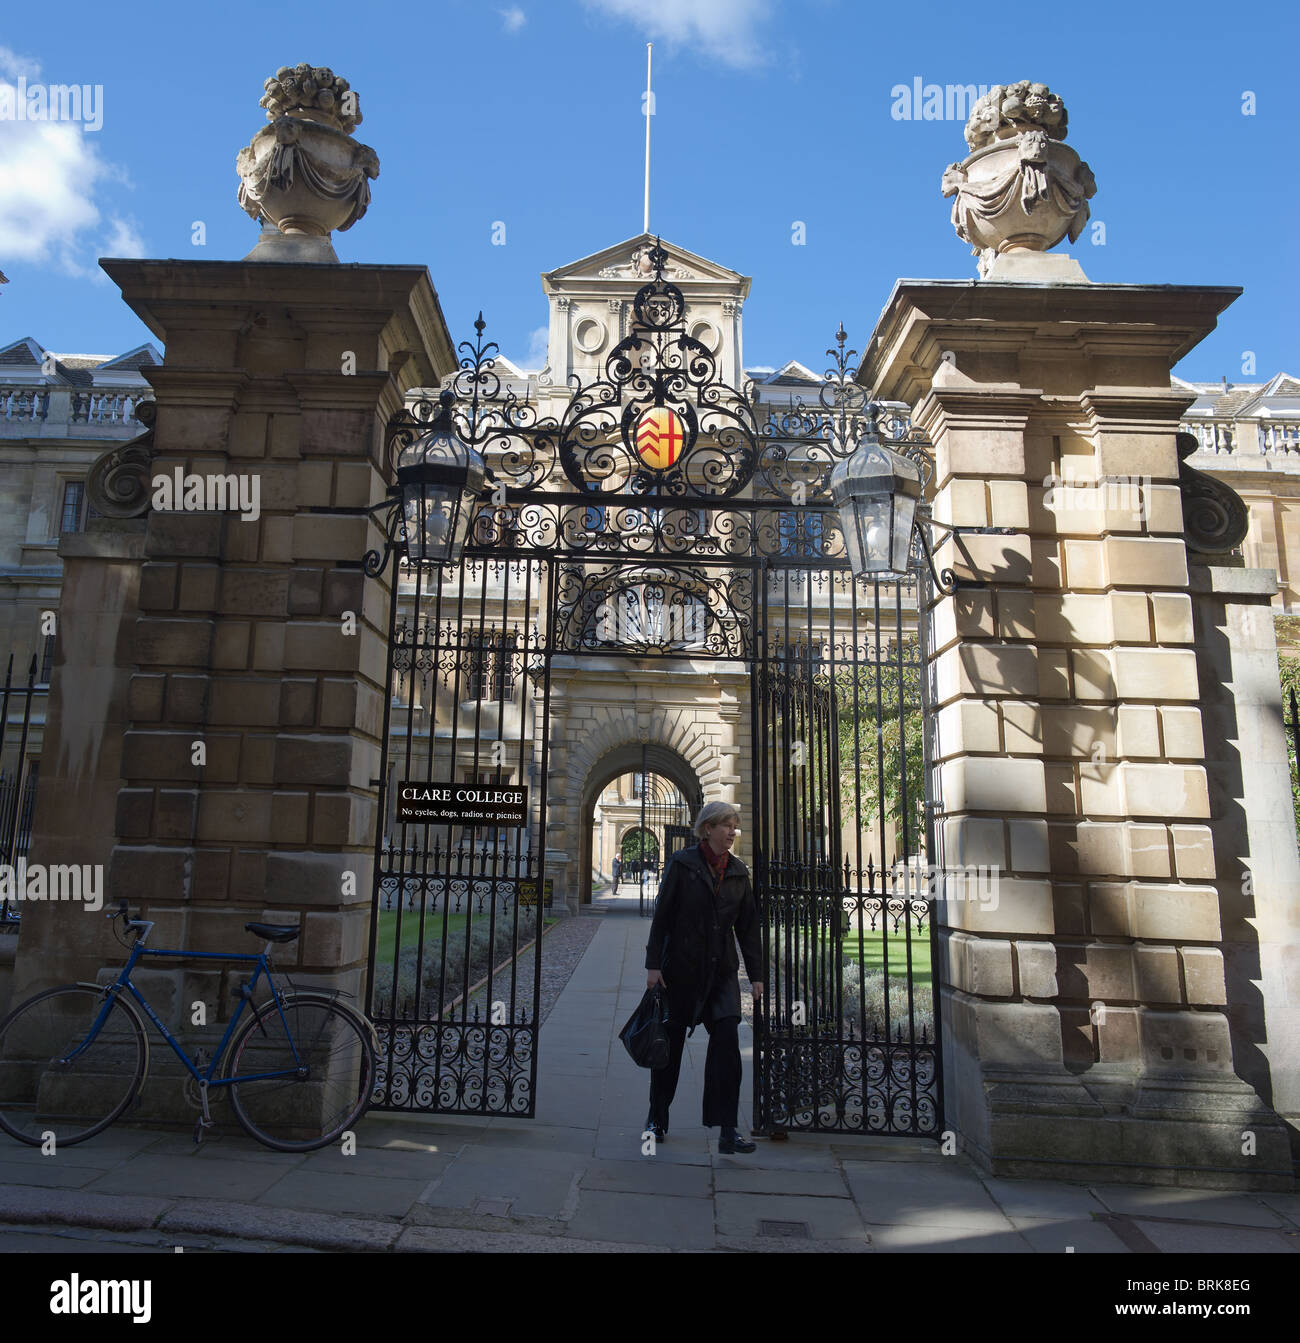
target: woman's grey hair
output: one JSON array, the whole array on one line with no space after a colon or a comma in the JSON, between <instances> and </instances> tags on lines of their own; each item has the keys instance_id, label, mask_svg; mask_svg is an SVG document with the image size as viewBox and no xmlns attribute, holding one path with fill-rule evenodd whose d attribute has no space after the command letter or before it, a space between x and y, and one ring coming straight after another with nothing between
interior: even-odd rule
<instances>
[{"instance_id":1,"label":"woman's grey hair","mask_svg":"<svg viewBox=\"0 0 1300 1343\"><path fill-rule=\"evenodd\" d=\"M717 801L706 804L702 807L693 825L693 832L698 839L704 839L705 828L733 816L739 821L741 811L734 803L723 801Z\"/></svg>"}]
</instances>

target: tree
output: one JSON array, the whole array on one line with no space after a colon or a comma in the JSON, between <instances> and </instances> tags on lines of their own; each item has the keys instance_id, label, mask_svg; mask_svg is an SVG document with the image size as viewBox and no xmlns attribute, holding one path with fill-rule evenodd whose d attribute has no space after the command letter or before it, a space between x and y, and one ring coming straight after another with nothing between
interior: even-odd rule
<instances>
[{"instance_id":1,"label":"tree","mask_svg":"<svg viewBox=\"0 0 1300 1343\"><path fill-rule=\"evenodd\" d=\"M921 651L916 637L892 645L882 662L864 662L836 672L842 800L846 814L851 814L855 799L860 798L864 822L879 817L904 827L900 837L904 854L916 854L924 848L925 755L924 750L924 720L921 704Z\"/></svg>"}]
</instances>

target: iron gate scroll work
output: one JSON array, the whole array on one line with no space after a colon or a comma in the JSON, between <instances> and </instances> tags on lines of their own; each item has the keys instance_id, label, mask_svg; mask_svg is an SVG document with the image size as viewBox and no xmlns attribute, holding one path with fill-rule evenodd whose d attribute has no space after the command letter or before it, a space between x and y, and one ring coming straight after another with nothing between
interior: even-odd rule
<instances>
[{"instance_id":1,"label":"iron gate scroll work","mask_svg":"<svg viewBox=\"0 0 1300 1343\"><path fill-rule=\"evenodd\" d=\"M927 889L913 881L926 845L923 649L929 578L922 564L901 584L853 579L827 486L831 469L873 431L931 472L925 443L851 380L843 329L815 401L772 404L752 381L743 392L720 381L713 353L687 333L683 292L663 277L668 254L657 243L649 255L655 276L637 292L630 332L606 357L602 376L584 385L575 374L563 409L549 416L499 377L481 315L448 387L457 434L485 458L493 483L475 505L463 563L446 571L404 560L405 523L400 501L387 512L385 550L365 558L372 577L394 558L368 1004L382 1043L374 1108L466 1113L535 1114L542 945L535 891L544 871L551 749L559 742L549 694L556 657L738 661L750 671L751 797L742 803L767 955L767 1010L756 1012L755 1114L758 1127L937 1134L941 1115L937 1015L929 984L933 933ZM525 823L508 826L420 820L399 792L454 783L480 792L527 789ZM439 408L424 400L390 423L386 446L392 464L427 431Z\"/></svg>"}]
</instances>

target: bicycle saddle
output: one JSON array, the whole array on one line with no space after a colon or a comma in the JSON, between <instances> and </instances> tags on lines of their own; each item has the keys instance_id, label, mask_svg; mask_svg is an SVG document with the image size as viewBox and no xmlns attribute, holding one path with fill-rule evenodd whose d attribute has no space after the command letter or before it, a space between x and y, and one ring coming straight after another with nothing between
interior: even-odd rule
<instances>
[{"instance_id":1,"label":"bicycle saddle","mask_svg":"<svg viewBox=\"0 0 1300 1343\"><path fill-rule=\"evenodd\" d=\"M245 929L259 938L278 943L292 941L300 935L300 928L296 926L281 926L252 922L244 924Z\"/></svg>"}]
</instances>

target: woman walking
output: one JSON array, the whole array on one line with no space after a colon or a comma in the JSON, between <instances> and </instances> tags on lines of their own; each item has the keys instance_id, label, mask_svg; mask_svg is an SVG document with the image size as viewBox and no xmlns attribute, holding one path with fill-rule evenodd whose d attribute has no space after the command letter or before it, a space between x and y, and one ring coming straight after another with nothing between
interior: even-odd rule
<instances>
[{"instance_id":1,"label":"woman walking","mask_svg":"<svg viewBox=\"0 0 1300 1343\"><path fill-rule=\"evenodd\" d=\"M735 941L738 937L756 1002L765 987L753 977L763 967L757 909L747 868L731 851L738 831L739 809L729 802L713 802L702 807L693 828L700 845L676 852L669 860L658 895L646 953L647 985L664 984L668 996L670 1057L667 1066L651 1071L650 1108L646 1128L661 1142L668 1134L669 1107L675 1095L686 1033L702 1022L709 1033L704 1079L703 1124L720 1127L720 1153L752 1153L756 1146L737 1132L741 1063L737 1030L742 1015Z\"/></svg>"}]
</instances>

